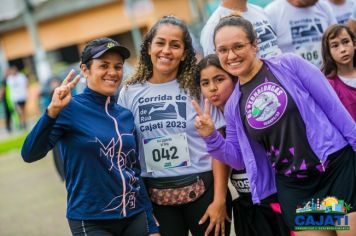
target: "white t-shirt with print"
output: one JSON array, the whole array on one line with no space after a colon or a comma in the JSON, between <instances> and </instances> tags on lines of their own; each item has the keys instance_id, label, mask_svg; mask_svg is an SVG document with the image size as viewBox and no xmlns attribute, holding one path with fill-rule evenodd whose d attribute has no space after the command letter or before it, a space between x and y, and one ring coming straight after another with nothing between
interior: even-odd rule
<instances>
[{"instance_id":1,"label":"white t-shirt with print","mask_svg":"<svg viewBox=\"0 0 356 236\"><path fill-rule=\"evenodd\" d=\"M155 84L148 82L141 84L136 84L125 87L121 90L118 103L132 112L134 116L138 137L140 161L142 172L142 176L151 177L162 177L177 176L208 171L212 169L211 163L212 157L206 152L206 145L204 141L197 132L194 126L195 119L197 114L192 106L192 102L190 97L180 89L177 81L173 80L162 84ZM144 140L154 139L158 137L165 137L172 134L181 134L186 133L191 166L172 168L148 172L145 159ZM222 114L215 109L212 109L212 115L216 128L224 127L225 122ZM201 107L204 102L201 98ZM185 145L181 145L180 148Z\"/></svg>"},{"instance_id":2,"label":"white t-shirt with print","mask_svg":"<svg viewBox=\"0 0 356 236\"><path fill-rule=\"evenodd\" d=\"M27 86L28 88L28 81L25 75L21 73L16 73L18 74L8 76L7 83L10 89L10 97L13 102L26 102L28 95Z\"/></svg>"},{"instance_id":3,"label":"white t-shirt with print","mask_svg":"<svg viewBox=\"0 0 356 236\"><path fill-rule=\"evenodd\" d=\"M267 59L273 56L277 56L281 52L278 47L276 34L271 25L267 17L262 8L253 4L247 4L247 11L240 13L244 18L251 22L255 30L257 35L258 45L258 56L263 59ZM230 9L220 5L213 13L210 17L205 25L201 31L200 42L203 48L204 56L215 53L215 48L213 38L213 33L216 26L221 18L230 14L234 11Z\"/></svg>"},{"instance_id":4,"label":"white t-shirt with print","mask_svg":"<svg viewBox=\"0 0 356 236\"><path fill-rule=\"evenodd\" d=\"M342 3L341 5L330 2L332 1L326 0L322 0L330 6L338 23L341 24L347 24L348 21L352 14L352 9L354 4L354 0L346 0L343 5Z\"/></svg>"},{"instance_id":5,"label":"white t-shirt with print","mask_svg":"<svg viewBox=\"0 0 356 236\"><path fill-rule=\"evenodd\" d=\"M298 8L292 5L285 0L275 0L268 5L265 9L265 11L273 27L276 31L278 40L278 45L283 53L289 52L298 54L320 68L322 62L321 47L321 41L323 33L327 28L329 26L336 23L336 19L328 5L322 1L318 1L315 5L304 8Z\"/></svg>"}]
</instances>

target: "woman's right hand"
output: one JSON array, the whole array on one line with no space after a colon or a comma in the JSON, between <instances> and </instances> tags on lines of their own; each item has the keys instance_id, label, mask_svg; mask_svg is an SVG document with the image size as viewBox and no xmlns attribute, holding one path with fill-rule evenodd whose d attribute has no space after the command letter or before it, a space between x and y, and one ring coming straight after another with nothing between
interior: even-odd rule
<instances>
[{"instance_id":1,"label":"woman's right hand","mask_svg":"<svg viewBox=\"0 0 356 236\"><path fill-rule=\"evenodd\" d=\"M71 70L67 76L63 81L61 85L54 90L51 102L47 108L47 114L52 118L56 118L60 112L64 107L68 105L72 97L71 94L72 89L76 86L80 79L80 75L77 75L71 82L71 78L74 76L75 72L74 70Z\"/></svg>"},{"instance_id":2,"label":"woman's right hand","mask_svg":"<svg viewBox=\"0 0 356 236\"><path fill-rule=\"evenodd\" d=\"M211 135L215 130L215 126L210 114L210 104L208 100L209 99L205 99L205 103L204 107L205 109L203 112L199 104L194 100L192 101L192 105L197 113L198 114L195 121L195 127L201 137L207 137Z\"/></svg>"}]
</instances>

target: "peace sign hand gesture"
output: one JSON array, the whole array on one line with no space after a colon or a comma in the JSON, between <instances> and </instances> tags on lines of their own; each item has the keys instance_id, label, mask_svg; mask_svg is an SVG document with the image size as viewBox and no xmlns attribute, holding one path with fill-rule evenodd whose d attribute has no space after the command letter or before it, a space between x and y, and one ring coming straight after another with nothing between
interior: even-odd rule
<instances>
[{"instance_id":1,"label":"peace sign hand gesture","mask_svg":"<svg viewBox=\"0 0 356 236\"><path fill-rule=\"evenodd\" d=\"M210 114L210 104L207 98L206 98L204 102L205 102L204 106L205 110L203 112L199 104L194 100L192 101L192 105L197 113L198 114L195 121L195 127L201 137L206 137L211 135L215 130L215 126Z\"/></svg>"},{"instance_id":2,"label":"peace sign hand gesture","mask_svg":"<svg viewBox=\"0 0 356 236\"><path fill-rule=\"evenodd\" d=\"M54 90L51 102L48 107L47 110L48 116L53 117L51 118L56 118L60 112L64 107L68 105L72 97L71 92L72 90L76 85L80 79L80 75L78 75L71 81L70 82L71 79L74 75L75 71L71 70L63 81L61 85Z\"/></svg>"}]
</instances>

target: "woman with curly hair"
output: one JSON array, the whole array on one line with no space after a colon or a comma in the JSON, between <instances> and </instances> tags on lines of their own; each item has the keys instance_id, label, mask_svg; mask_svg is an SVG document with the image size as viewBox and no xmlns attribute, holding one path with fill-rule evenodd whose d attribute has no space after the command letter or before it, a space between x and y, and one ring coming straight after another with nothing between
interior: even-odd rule
<instances>
[{"instance_id":1,"label":"woman with curly hair","mask_svg":"<svg viewBox=\"0 0 356 236\"><path fill-rule=\"evenodd\" d=\"M205 144L194 128L194 120L197 115L191 104L193 98L200 100L200 90L195 86L194 78L196 74L196 60L191 38L186 25L179 19L173 16L163 16L146 34L142 44L139 64L136 72L120 94L119 103L133 112L140 145L140 158L142 169L142 173L154 207L154 213L160 225L160 231L162 235L177 236L188 235L188 230L194 235L223 234L229 235L230 223L226 221L231 214L231 197L227 192L228 168L218 161L212 161L211 156L207 153ZM224 125L222 114L215 110L212 115L219 129Z\"/></svg>"}]
</instances>

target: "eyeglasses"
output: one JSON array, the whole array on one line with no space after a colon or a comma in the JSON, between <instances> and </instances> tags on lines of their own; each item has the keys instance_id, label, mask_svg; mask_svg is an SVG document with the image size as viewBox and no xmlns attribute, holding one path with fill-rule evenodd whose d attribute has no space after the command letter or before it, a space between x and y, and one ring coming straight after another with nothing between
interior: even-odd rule
<instances>
[{"instance_id":1,"label":"eyeglasses","mask_svg":"<svg viewBox=\"0 0 356 236\"><path fill-rule=\"evenodd\" d=\"M246 47L246 45L250 44L252 42L249 42L245 43L237 43L232 46L233 47L228 48L224 47L220 47L216 49L216 54L221 57L226 57L228 54L230 50L236 55Z\"/></svg>"}]
</instances>

